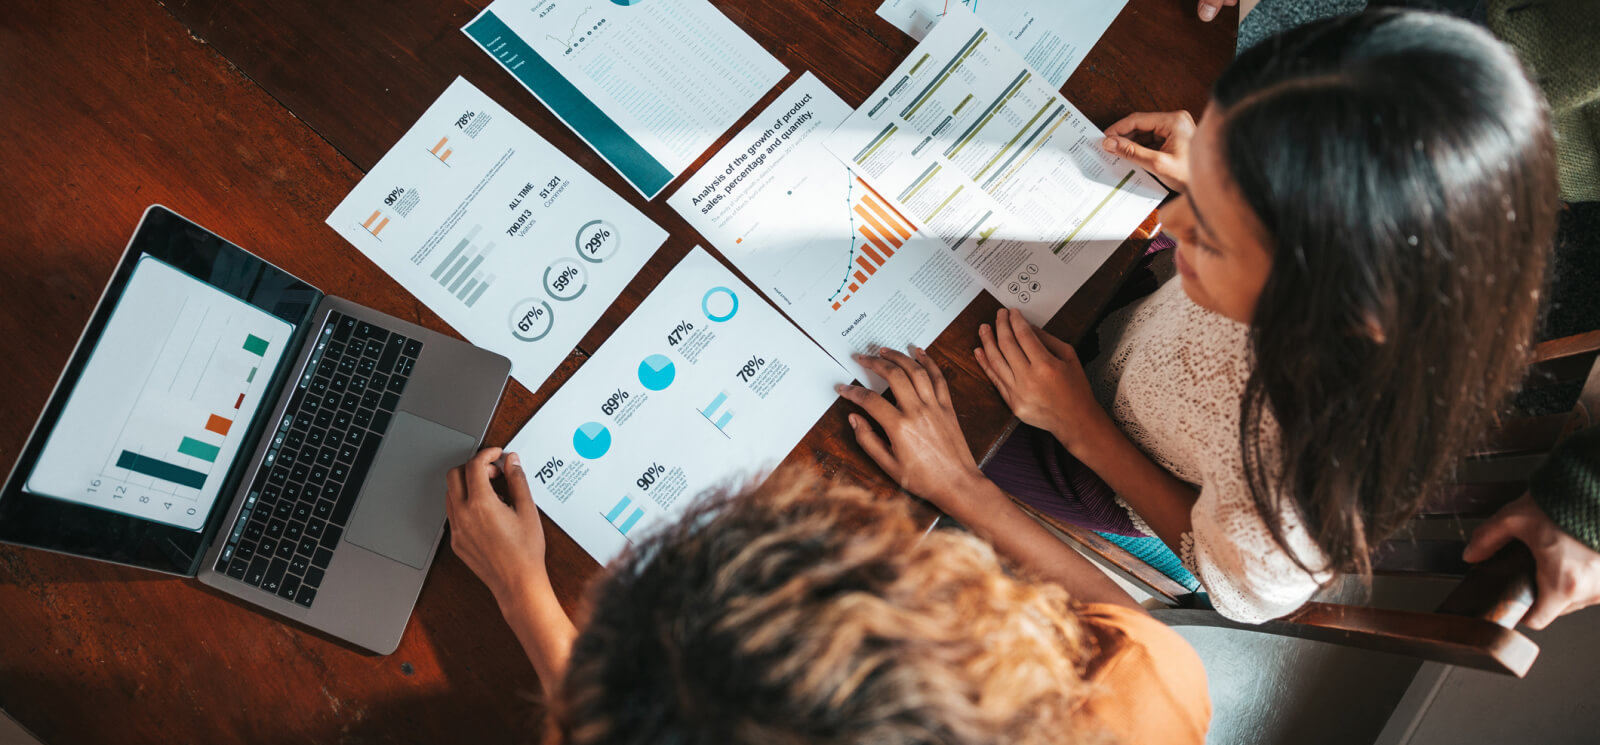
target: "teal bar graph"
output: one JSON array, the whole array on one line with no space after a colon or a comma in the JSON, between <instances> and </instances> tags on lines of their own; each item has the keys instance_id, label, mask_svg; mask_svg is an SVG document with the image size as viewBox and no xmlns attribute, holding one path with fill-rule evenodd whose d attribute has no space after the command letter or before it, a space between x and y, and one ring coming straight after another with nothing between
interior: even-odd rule
<instances>
[{"instance_id":1,"label":"teal bar graph","mask_svg":"<svg viewBox=\"0 0 1600 745\"><path fill-rule=\"evenodd\" d=\"M146 457L133 452L124 450L117 460L117 467L187 487L197 489L204 485L207 474L153 458Z\"/></svg>"},{"instance_id":2,"label":"teal bar graph","mask_svg":"<svg viewBox=\"0 0 1600 745\"><path fill-rule=\"evenodd\" d=\"M215 462L220 452L220 448L210 444L188 437L184 437L178 448L179 453L204 460L208 462Z\"/></svg>"},{"instance_id":3,"label":"teal bar graph","mask_svg":"<svg viewBox=\"0 0 1600 745\"><path fill-rule=\"evenodd\" d=\"M243 345L243 349L248 352L257 356L264 356L269 346L269 341L253 335L248 335Z\"/></svg>"},{"instance_id":4,"label":"teal bar graph","mask_svg":"<svg viewBox=\"0 0 1600 745\"><path fill-rule=\"evenodd\" d=\"M635 508L620 525L617 521L627 510L632 503L629 497L623 496L610 512L605 514L605 519L625 537L644 515L642 508Z\"/></svg>"}]
</instances>

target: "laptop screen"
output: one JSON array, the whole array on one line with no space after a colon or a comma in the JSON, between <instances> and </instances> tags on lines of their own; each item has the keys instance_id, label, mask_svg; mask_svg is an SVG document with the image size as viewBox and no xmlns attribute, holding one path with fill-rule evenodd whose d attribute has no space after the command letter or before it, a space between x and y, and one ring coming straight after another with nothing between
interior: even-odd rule
<instances>
[{"instance_id":1,"label":"laptop screen","mask_svg":"<svg viewBox=\"0 0 1600 745\"><path fill-rule=\"evenodd\" d=\"M61 412L25 482L28 492L194 531L202 530L258 411L296 327L155 257L141 255Z\"/></svg>"}]
</instances>

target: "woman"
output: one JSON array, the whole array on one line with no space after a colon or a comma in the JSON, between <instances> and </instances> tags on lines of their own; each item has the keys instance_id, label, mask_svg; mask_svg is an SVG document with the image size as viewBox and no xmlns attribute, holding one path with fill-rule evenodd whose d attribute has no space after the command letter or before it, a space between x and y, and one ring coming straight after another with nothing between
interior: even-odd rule
<instances>
[{"instance_id":1,"label":"woman","mask_svg":"<svg viewBox=\"0 0 1600 745\"><path fill-rule=\"evenodd\" d=\"M1368 573L1372 548L1407 520L1440 485L1469 441L1482 432L1522 369L1555 220L1556 185L1549 128L1539 98L1508 51L1471 24L1428 14L1378 11L1310 24L1272 38L1244 53L1224 72L1197 127L1177 115L1135 115L1109 128L1108 149L1127 148L1131 138L1165 139L1155 173L1183 195L1161 210L1166 232L1175 239L1179 277L1102 326L1103 359L1086 374L1071 347L1033 329L1007 310L981 330L977 359L1016 415L1054 448L1055 468L1091 470L1125 501L1128 513L1097 504L1042 504L1121 519L1117 532L1154 534L1180 555L1224 616L1251 623L1276 618L1299 607L1336 572ZM917 382L929 363L888 353L865 363L894 382L899 409L859 387L844 392L885 428L885 443L859 415L850 417L861 445L906 486L1011 551L1029 551L990 525L1014 509L1003 490L978 471L961 440L953 413L922 396ZM1013 491L1053 492L1045 502L1096 499L1067 487L1075 478L1048 480L1038 464L993 474ZM1037 454L1036 441L1007 444Z\"/></svg>"},{"instance_id":2,"label":"woman","mask_svg":"<svg viewBox=\"0 0 1600 745\"><path fill-rule=\"evenodd\" d=\"M578 744L957 743L1159 742L1203 744L1210 713L1204 673L1196 654L1174 632L1154 620L1085 559L1058 543L1039 554L1051 582L1037 583L1007 577L989 546L958 531L922 532L901 500L876 500L860 491L779 475L741 494L701 501L677 522L641 539L591 589L592 612L579 633L556 601L545 569L543 529L518 457L491 447L449 474L448 505L452 548L491 589L547 688L557 742ZM503 496L490 481L504 475Z\"/></svg>"}]
</instances>

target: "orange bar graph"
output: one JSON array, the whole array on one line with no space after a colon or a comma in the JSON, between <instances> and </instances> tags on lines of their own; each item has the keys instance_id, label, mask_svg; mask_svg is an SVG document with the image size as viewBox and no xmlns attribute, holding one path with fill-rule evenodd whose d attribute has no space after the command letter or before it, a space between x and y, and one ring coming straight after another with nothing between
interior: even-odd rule
<instances>
[{"instance_id":1,"label":"orange bar graph","mask_svg":"<svg viewBox=\"0 0 1600 745\"><path fill-rule=\"evenodd\" d=\"M380 210L375 210L372 214L366 221L362 223L362 227L376 237L389 222L388 218L384 217L379 221L382 216Z\"/></svg>"},{"instance_id":2,"label":"orange bar graph","mask_svg":"<svg viewBox=\"0 0 1600 745\"><path fill-rule=\"evenodd\" d=\"M886 223L893 225L902 239L909 239L912 233L916 229L911 222L906 218L885 199L858 177L857 182L867 193L863 198L871 209L878 213Z\"/></svg>"},{"instance_id":3,"label":"orange bar graph","mask_svg":"<svg viewBox=\"0 0 1600 745\"><path fill-rule=\"evenodd\" d=\"M448 142L449 138L447 136L442 138L434 147L430 149L430 153L443 162L447 161L453 150L443 148Z\"/></svg>"},{"instance_id":4,"label":"orange bar graph","mask_svg":"<svg viewBox=\"0 0 1600 745\"><path fill-rule=\"evenodd\" d=\"M206 430L223 436L227 435L232 423L230 420L214 414L209 416L208 422L205 427Z\"/></svg>"},{"instance_id":5,"label":"orange bar graph","mask_svg":"<svg viewBox=\"0 0 1600 745\"><path fill-rule=\"evenodd\" d=\"M883 266L885 263L885 256L874 249L869 243L862 243L861 248L864 254L874 262L878 266ZM858 229L867 239L870 243L873 237L869 230L864 226Z\"/></svg>"},{"instance_id":6,"label":"orange bar graph","mask_svg":"<svg viewBox=\"0 0 1600 745\"><path fill-rule=\"evenodd\" d=\"M896 237L879 222L877 218L860 204L854 207L856 213L862 217L875 231L889 242L893 244L895 248L899 248L903 244Z\"/></svg>"},{"instance_id":7,"label":"orange bar graph","mask_svg":"<svg viewBox=\"0 0 1600 745\"><path fill-rule=\"evenodd\" d=\"M867 281L868 277L861 271L857 270L852 274L856 278L858 282L863 284Z\"/></svg>"},{"instance_id":8,"label":"orange bar graph","mask_svg":"<svg viewBox=\"0 0 1600 745\"><path fill-rule=\"evenodd\" d=\"M865 226L861 226L858 230L866 239L868 243L862 245L863 250L870 253L872 247L876 247L883 257L892 256L894 252L890 248L879 241L876 235ZM885 262L882 260L877 260L880 266Z\"/></svg>"},{"instance_id":9,"label":"orange bar graph","mask_svg":"<svg viewBox=\"0 0 1600 745\"><path fill-rule=\"evenodd\" d=\"M873 263L869 262L865 256L857 256L855 260L858 266L859 266L868 273L868 277L876 273L876 267Z\"/></svg>"}]
</instances>

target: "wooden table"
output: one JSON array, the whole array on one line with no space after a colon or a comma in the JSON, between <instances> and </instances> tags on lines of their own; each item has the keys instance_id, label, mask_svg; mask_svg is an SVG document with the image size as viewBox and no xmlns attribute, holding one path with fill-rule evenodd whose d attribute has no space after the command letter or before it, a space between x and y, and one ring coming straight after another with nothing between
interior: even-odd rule
<instances>
[{"instance_id":1,"label":"wooden table","mask_svg":"<svg viewBox=\"0 0 1600 745\"><path fill-rule=\"evenodd\" d=\"M464 75L670 232L671 237L552 377L535 391L511 383L487 439L502 445L583 362L694 244L707 244L660 198L647 204L589 149L458 30L489 0L118 0L9 0L0 14L0 250L4 260L0 348L7 372L0 408L0 467L9 470L141 212L148 203L164 203L328 291L444 332L448 327L323 223L325 217L455 76ZM399 651L374 657L182 580L36 551L0 547L0 705L48 743L227 742L498 742L535 740L541 715L537 681L489 594L447 547L439 554ZM1203 109L1208 84L1232 56L1234 16L1206 25L1195 20L1192 0L1132 0L1063 90L1100 127L1136 110ZM856 106L915 44L873 13L879 0L721 0L718 7L787 66L790 73L750 115L809 69ZM930 349L950 379L971 446L982 456L1001 440L1013 420L970 356L978 324L992 317L997 302L983 294ZM878 489L893 489L850 438L841 401L823 417L787 460ZM1088 328L1139 253L1143 241L1129 241L1050 326L1074 339ZM548 563L562 601L574 611L597 565L552 525Z\"/></svg>"}]
</instances>

